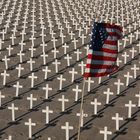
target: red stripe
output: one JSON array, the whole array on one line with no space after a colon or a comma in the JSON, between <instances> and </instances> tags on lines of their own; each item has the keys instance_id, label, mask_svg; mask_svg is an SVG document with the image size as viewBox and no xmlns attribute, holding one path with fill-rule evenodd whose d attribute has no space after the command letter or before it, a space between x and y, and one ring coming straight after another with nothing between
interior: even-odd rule
<instances>
[{"instance_id":1,"label":"red stripe","mask_svg":"<svg viewBox=\"0 0 140 140\"><path fill-rule=\"evenodd\" d=\"M97 69L105 69L106 67L106 69L113 66L108 65L95 64L86 64L86 68Z\"/></svg>"},{"instance_id":2,"label":"red stripe","mask_svg":"<svg viewBox=\"0 0 140 140\"><path fill-rule=\"evenodd\" d=\"M109 37L110 36L114 36L120 38L121 36L116 32L108 32Z\"/></svg>"},{"instance_id":3,"label":"red stripe","mask_svg":"<svg viewBox=\"0 0 140 140\"><path fill-rule=\"evenodd\" d=\"M119 52L117 50L113 50L105 48L102 48L99 50L104 52L116 54Z\"/></svg>"},{"instance_id":4,"label":"red stripe","mask_svg":"<svg viewBox=\"0 0 140 140\"><path fill-rule=\"evenodd\" d=\"M84 77L96 77L107 76L109 74L111 73L95 73L97 74L89 73L84 73Z\"/></svg>"},{"instance_id":5,"label":"red stripe","mask_svg":"<svg viewBox=\"0 0 140 140\"><path fill-rule=\"evenodd\" d=\"M115 69L110 72L96 73L84 73L84 77L96 77L105 76L113 73L117 71L119 69L117 68Z\"/></svg>"},{"instance_id":6,"label":"red stripe","mask_svg":"<svg viewBox=\"0 0 140 140\"><path fill-rule=\"evenodd\" d=\"M105 44L113 45L117 45L117 41L105 40L104 43Z\"/></svg>"},{"instance_id":7,"label":"red stripe","mask_svg":"<svg viewBox=\"0 0 140 140\"><path fill-rule=\"evenodd\" d=\"M122 27L117 25L113 24L106 23L105 26L107 28L112 28L110 29L114 28L120 31L121 33L122 31Z\"/></svg>"},{"instance_id":8,"label":"red stripe","mask_svg":"<svg viewBox=\"0 0 140 140\"><path fill-rule=\"evenodd\" d=\"M88 55L88 59L98 60L102 60L106 61L104 60L111 61L116 61L116 58L112 57L100 56L89 54Z\"/></svg>"}]
</instances>

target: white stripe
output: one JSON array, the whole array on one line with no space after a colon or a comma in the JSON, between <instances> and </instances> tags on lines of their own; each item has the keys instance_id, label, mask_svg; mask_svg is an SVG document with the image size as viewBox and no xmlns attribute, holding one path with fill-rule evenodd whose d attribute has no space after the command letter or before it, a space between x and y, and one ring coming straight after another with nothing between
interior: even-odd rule
<instances>
[{"instance_id":1,"label":"white stripe","mask_svg":"<svg viewBox=\"0 0 140 140\"><path fill-rule=\"evenodd\" d=\"M115 61L111 61L103 60L99 60L87 59L87 64L98 64L107 65L111 65L115 64Z\"/></svg>"},{"instance_id":2,"label":"white stripe","mask_svg":"<svg viewBox=\"0 0 140 140\"><path fill-rule=\"evenodd\" d=\"M112 72L113 68L111 69L96 69L86 68L85 72L88 73L99 73Z\"/></svg>"},{"instance_id":3,"label":"white stripe","mask_svg":"<svg viewBox=\"0 0 140 140\"><path fill-rule=\"evenodd\" d=\"M117 50L117 46L115 45L111 45L107 44L109 45L105 44L104 44L102 48L106 48L112 50Z\"/></svg>"},{"instance_id":4,"label":"white stripe","mask_svg":"<svg viewBox=\"0 0 140 140\"><path fill-rule=\"evenodd\" d=\"M107 32L115 32L120 36L122 36L122 31L121 31L117 29L110 28L106 28Z\"/></svg>"},{"instance_id":5,"label":"white stripe","mask_svg":"<svg viewBox=\"0 0 140 140\"><path fill-rule=\"evenodd\" d=\"M92 54L96 56L102 56L116 58L117 56L117 52L116 54L104 52L98 51L94 51L90 54Z\"/></svg>"},{"instance_id":6,"label":"white stripe","mask_svg":"<svg viewBox=\"0 0 140 140\"><path fill-rule=\"evenodd\" d=\"M109 41L117 41L118 39L119 38L115 36L111 36L109 35L107 39Z\"/></svg>"},{"instance_id":7,"label":"white stripe","mask_svg":"<svg viewBox=\"0 0 140 140\"><path fill-rule=\"evenodd\" d=\"M98 56L96 55L101 56L114 57L112 58L117 57L117 52L116 54L104 52L98 51L94 51L91 49L90 48L88 54L89 54L93 55Z\"/></svg>"}]
</instances>

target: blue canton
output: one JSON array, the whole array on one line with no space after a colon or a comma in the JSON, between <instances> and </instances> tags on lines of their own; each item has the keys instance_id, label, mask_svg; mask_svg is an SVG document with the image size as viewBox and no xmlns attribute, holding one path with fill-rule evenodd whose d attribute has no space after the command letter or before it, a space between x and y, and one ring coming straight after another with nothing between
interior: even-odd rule
<instances>
[{"instance_id":1,"label":"blue canton","mask_svg":"<svg viewBox=\"0 0 140 140\"><path fill-rule=\"evenodd\" d=\"M92 32L90 44L90 49L92 49L96 51L99 51L102 47L104 43L105 39L106 40L108 36L108 34L104 25L106 24L102 23L99 23L95 22L92 29Z\"/></svg>"}]
</instances>

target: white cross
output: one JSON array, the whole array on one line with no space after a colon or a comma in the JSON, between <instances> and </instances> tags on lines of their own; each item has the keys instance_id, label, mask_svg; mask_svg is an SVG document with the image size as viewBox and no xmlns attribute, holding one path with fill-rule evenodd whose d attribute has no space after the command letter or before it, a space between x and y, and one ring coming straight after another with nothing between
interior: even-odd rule
<instances>
[{"instance_id":1,"label":"white cross","mask_svg":"<svg viewBox=\"0 0 140 140\"><path fill-rule=\"evenodd\" d=\"M31 117L30 119L29 117L28 122L25 122L25 125L29 126L29 137L31 140L32 136L32 126L36 126L36 123L32 123Z\"/></svg>"},{"instance_id":2,"label":"white cross","mask_svg":"<svg viewBox=\"0 0 140 140\"><path fill-rule=\"evenodd\" d=\"M73 69L72 67L72 70L68 72L72 74L71 78L72 76L71 81L72 83L74 80L75 73L76 74L78 74L77 70L76 72L74 67Z\"/></svg>"},{"instance_id":3,"label":"white cross","mask_svg":"<svg viewBox=\"0 0 140 140\"><path fill-rule=\"evenodd\" d=\"M98 84L100 84L102 79L102 77L99 77L98 80Z\"/></svg>"},{"instance_id":4,"label":"white cross","mask_svg":"<svg viewBox=\"0 0 140 140\"><path fill-rule=\"evenodd\" d=\"M33 35L28 39L32 41L32 47L34 47L34 41L36 38L35 39Z\"/></svg>"},{"instance_id":5,"label":"white cross","mask_svg":"<svg viewBox=\"0 0 140 140\"><path fill-rule=\"evenodd\" d=\"M81 63L77 65L81 67L81 74L84 74L84 68L86 65L82 60Z\"/></svg>"},{"instance_id":6,"label":"white cross","mask_svg":"<svg viewBox=\"0 0 140 140\"><path fill-rule=\"evenodd\" d=\"M90 29L87 25L84 29L86 30L86 34L87 34L89 29Z\"/></svg>"},{"instance_id":7,"label":"white cross","mask_svg":"<svg viewBox=\"0 0 140 140\"><path fill-rule=\"evenodd\" d=\"M55 48L51 51L54 53L54 58L56 58L56 54L60 52Z\"/></svg>"},{"instance_id":8,"label":"white cross","mask_svg":"<svg viewBox=\"0 0 140 140\"><path fill-rule=\"evenodd\" d=\"M91 105L94 105L94 115L97 115L97 109L98 105L101 105L101 102L98 102L96 97L94 100L94 102L91 102Z\"/></svg>"},{"instance_id":9,"label":"white cross","mask_svg":"<svg viewBox=\"0 0 140 140\"><path fill-rule=\"evenodd\" d=\"M50 33L52 38L54 38L54 36L56 33L55 34L53 30L52 29L51 33Z\"/></svg>"},{"instance_id":10,"label":"white cross","mask_svg":"<svg viewBox=\"0 0 140 140\"><path fill-rule=\"evenodd\" d=\"M133 48L129 51L132 53L131 58L133 59L135 57L135 53L138 51L134 49L136 48L132 47Z\"/></svg>"},{"instance_id":11,"label":"white cross","mask_svg":"<svg viewBox=\"0 0 140 140\"><path fill-rule=\"evenodd\" d=\"M76 115L80 117L81 119L81 120L80 123L81 121L80 127L83 127L84 121L84 117L88 117L88 114L84 114L84 111L82 109L82 113L77 113Z\"/></svg>"},{"instance_id":12,"label":"white cross","mask_svg":"<svg viewBox=\"0 0 140 140\"><path fill-rule=\"evenodd\" d=\"M62 46L64 49L64 54L68 53L67 52L67 48L69 48L69 47L66 43L63 45Z\"/></svg>"},{"instance_id":13,"label":"white cross","mask_svg":"<svg viewBox=\"0 0 140 140\"><path fill-rule=\"evenodd\" d=\"M137 53L140 53L140 41L139 42L136 46L138 46L139 48L139 52Z\"/></svg>"},{"instance_id":14,"label":"white cross","mask_svg":"<svg viewBox=\"0 0 140 140\"><path fill-rule=\"evenodd\" d=\"M66 140L69 140L69 130L73 130L73 126L69 126L69 122L67 122L66 121L65 126L61 126L61 129L64 129L66 132Z\"/></svg>"},{"instance_id":15,"label":"white cross","mask_svg":"<svg viewBox=\"0 0 140 140\"><path fill-rule=\"evenodd\" d=\"M56 43L57 39L54 38L50 41L53 41L53 47L56 48Z\"/></svg>"},{"instance_id":16,"label":"white cross","mask_svg":"<svg viewBox=\"0 0 140 140\"><path fill-rule=\"evenodd\" d=\"M74 49L78 48L77 47L77 42L79 41L74 38L72 42L74 43Z\"/></svg>"},{"instance_id":17,"label":"white cross","mask_svg":"<svg viewBox=\"0 0 140 140\"><path fill-rule=\"evenodd\" d=\"M16 38L13 33L12 36L10 38L12 41L12 45L14 45L14 39L16 39Z\"/></svg>"},{"instance_id":18,"label":"white cross","mask_svg":"<svg viewBox=\"0 0 140 140\"><path fill-rule=\"evenodd\" d=\"M86 82L88 82L88 93L90 91L91 87L91 83L94 83L93 79L92 81L90 76L87 81L86 79Z\"/></svg>"},{"instance_id":19,"label":"white cross","mask_svg":"<svg viewBox=\"0 0 140 140\"><path fill-rule=\"evenodd\" d=\"M117 112L115 117L111 117L113 118L111 119L116 121L116 131L120 130L119 129L119 121L124 119L122 118L124 117L119 117L119 112L118 114Z\"/></svg>"},{"instance_id":20,"label":"white cross","mask_svg":"<svg viewBox=\"0 0 140 140\"><path fill-rule=\"evenodd\" d=\"M37 98L33 98L33 94L30 94L29 98L28 96L27 99L28 100L30 101L30 109L34 108L33 107L33 101L37 101Z\"/></svg>"},{"instance_id":21,"label":"white cross","mask_svg":"<svg viewBox=\"0 0 140 140\"><path fill-rule=\"evenodd\" d=\"M5 33L6 33L4 29L0 32L2 35L2 40L6 39L5 38Z\"/></svg>"},{"instance_id":22,"label":"white cross","mask_svg":"<svg viewBox=\"0 0 140 140\"><path fill-rule=\"evenodd\" d=\"M5 98L5 95L2 95L1 90L0 93L0 108L2 104L2 98Z\"/></svg>"},{"instance_id":23,"label":"white cross","mask_svg":"<svg viewBox=\"0 0 140 140\"><path fill-rule=\"evenodd\" d=\"M83 33L81 37L80 37L82 40L82 44L84 44L84 39L85 41L86 35L85 37Z\"/></svg>"},{"instance_id":24,"label":"white cross","mask_svg":"<svg viewBox=\"0 0 140 140\"><path fill-rule=\"evenodd\" d=\"M12 121L15 121L15 110L18 110L18 107L15 107L14 104L13 102L10 107L7 108L12 111Z\"/></svg>"},{"instance_id":25,"label":"white cross","mask_svg":"<svg viewBox=\"0 0 140 140\"><path fill-rule=\"evenodd\" d=\"M46 109L43 109L42 112L46 114L46 124L50 123L49 122L49 114L54 112L51 110L50 111L48 106L46 106Z\"/></svg>"},{"instance_id":26,"label":"white cross","mask_svg":"<svg viewBox=\"0 0 140 140\"><path fill-rule=\"evenodd\" d=\"M11 50L13 50L13 49L10 44L9 47L5 48L8 50L8 56L11 56Z\"/></svg>"},{"instance_id":27,"label":"white cross","mask_svg":"<svg viewBox=\"0 0 140 140\"><path fill-rule=\"evenodd\" d=\"M130 76L130 72L127 72L127 74L123 76L126 77L126 86L130 85L129 84L129 79L134 77L131 75Z\"/></svg>"},{"instance_id":28,"label":"white cross","mask_svg":"<svg viewBox=\"0 0 140 140\"><path fill-rule=\"evenodd\" d=\"M137 76L137 70L140 70L140 68L136 66L136 64L133 65L135 66L130 69L134 71L134 78L138 77Z\"/></svg>"},{"instance_id":29,"label":"white cross","mask_svg":"<svg viewBox=\"0 0 140 140\"><path fill-rule=\"evenodd\" d=\"M75 91L75 101L78 101L78 96L79 92L82 92L81 88L80 90L78 85L77 84L75 89L72 89L72 91Z\"/></svg>"},{"instance_id":30,"label":"white cross","mask_svg":"<svg viewBox=\"0 0 140 140\"><path fill-rule=\"evenodd\" d=\"M58 72L58 65L60 65L62 63L57 61L59 60L55 59L55 60L52 64L55 64L55 70L57 74Z\"/></svg>"},{"instance_id":31,"label":"white cross","mask_svg":"<svg viewBox=\"0 0 140 140\"><path fill-rule=\"evenodd\" d=\"M83 53L79 51L79 49L77 49L77 50L73 52L76 54L77 54L77 61L79 61L79 55Z\"/></svg>"},{"instance_id":32,"label":"white cross","mask_svg":"<svg viewBox=\"0 0 140 140\"><path fill-rule=\"evenodd\" d=\"M33 47L35 46L31 46L29 49L31 52L31 57L34 57L34 51L37 49Z\"/></svg>"},{"instance_id":33,"label":"white cross","mask_svg":"<svg viewBox=\"0 0 140 140\"><path fill-rule=\"evenodd\" d=\"M62 98L60 98L57 100L62 102L62 112L66 111L65 110L65 102L69 102L69 100L64 98L66 97L63 95L62 94Z\"/></svg>"},{"instance_id":34,"label":"white cross","mask_svg":"<svg viewBox=\"0 0 140 140\"><path fill-rule=\"evenodd\" d=\"M131 101L130 99L128 104L125 104L125 107L128 107L128 118L131 118L132 112L132 107L136 107L136 105L131 103L133 102Z\"/></svg>"},{"instance_id":35,"label":"white cross","mask_svg":"<svg viewBox=\"0 0 140 140\"><path fill-rule=\"evenodd\" d=\"M6 54L3 59L1 60L5 62L5 66L7 70L8 68L8 61L10 61L10 58L7 58Z\"/></svg>"},{"instance_id":36,"label":"white cross","mask_svg":"<svg viewBox=\"0 0 140 140\"><path fill-rule=\"evenodd\" d=\"M22 68L20 63L16 68L18 71L18 77L22 76L21 75L21 70L24 70L23 66Z\"/></svg>"},{"instance_id":37,"label":"white cross","mask_svg":"<svg viewBox=\"0 0 140 140\"><path fill-rule=\"evenodd\" d=\"M47 83L45 88L44 86L42 89L45 90L45 99L48 99L48 92L52 90L52 88L49 88L49 85Z\"/></svg>"},{"instance_id":38,"label":"white cross","mask_svg":"<svg viewBox=\"0 0 140 140\"><path fill-rule=\"evenodd\" d=\"M116 61L117 66L120 66L120 63L122 63L122 60L119 59L119 57L117 57L117 63Z\"/></svg>"},{"instance_id":39,"label":"white cross","mask_svg":"<svg viewBox=\"0 0 140 140\"><path fill-rule=\"evenodd\" d=\"M0 74L3 76L3 85L6 85L6 77L11 75L9 74L7 74L5 69L3 73Z\"/></svg>"},{"instance_id":40,"label":"white cross","mask_svg":"<svg viewBox=\"0 0 140 140\"><path fill-rule=\"evenodd\" d=\"M134 24L134 30L136 30L138 24L136 23L138 22L134 22L133 26Z\"/></svg>"},{"instance_id":41,"label":"white cross","mask_svg":"<svg viewBox=\"0 0 140 140\"><path fill-rule=\"evenodd\" d=\"M42 52L44 53L40 56L43 57L43 62L44 66L46 63L46 57L48 57L47 53L46 55L45 52Z\"/></svg>"},{"instance_id":42,"label":"white cross","mask_svg":"<svg viewBox=\"0 0 140 140\"><path fill-rule=\"evenodd\" d=\"M48 72L50 72L52 71L48 69L48 66L46 66L45 69L41 70L44 72L45 72L44 80L45 79L49 78L48 77Z\"/></svg>"},{"instance_id":43,"label":"white cross","mask_svg":"<svg viewBox=\"0 0 140 140\"><path fill-rule=\"evenodd\" d=\"M117 85L117 95L121 94L120 93L120 86L123 86L124 84L125 83L121 83L119 78L117 82L114 82L114 85Z\"/></svg>"},{"instance_id":44,"label":"white cross","mask_svg":"<svg viewBox=\"0 0 140 140\"><path fill-rule=\"evenodd\" d=\"M32 59L31 57L29 61L26 62L30 64L30 71L34 70L33 69L33 64L36 62L32 60Z\"/></svg>"},{"instance_id":45,"label":"white cross","mask_svg":"<svg viewBox=\"0 0 140 140\"><path fill-rule=\"evenodd\" d=\"M135 33L136 33L136 40L138 40L140 33L138 29Z\"/></svg>"},{"instance_id":46,"label":"white cross","mask_svg":"<svg viewBox=\"0 0 140 140\"><path fill-rule=\"evenodd\" d=\"M19 80L16 85L14 85L12 86L16 88L16 97L20 96L19 95L19 88L23 88L23 86L21 85L19 85Z\"/></svg>"},{"instance_id":47,"label":"white cross","mask_svg":"<svg viewBox=\"0 0 140 140\"><path fill-rule=\"evenodd\" d=\"M139 94L135 94L135 97L139 98L138 99L138 107L140 107L140 91Z\"/></svg>"},{"instance_id":48,"label":"white cross","mask_svg":"<svg viewBox=\"0 0 140 140\"><path fill-rule=\"evenodd\" d=\"M80 37L83 30L81 26L80 27L78 30L79 30L79 35Z\"/></svg>"},{"instance_id":49,"label":"white cross","mask_svg":"<svg viewBox=\"0 0 140 140\"><path fill-rule=\"evenodd\" d=\"M37 79L37 76L34 75L34 73L32 73L31 76L28 77L31 78L31 88L35 87L34 86L34 79Z\"/></svg>"},{"instance_id":50,"label":"white cross","mask_svg":"<svg viewBox=\"0 0 140 140\"><path fill-rule=\"evenodd\" d=\"M124 40L123 44L123 48L127 47L126 46L126 42L130 40L126 37L128 36L125 37L121 40Z\"/></svg>"},{"instance_id":51,"label":"white cross","mask_svg":"<svg viewBox=\"0 0 140 140\"><path fill-rule=\"evenodd\" d=\"M22 43L24 40L24 35L26 35L25 30L21 30L23 31L20 33L22 36ZM25 27L25 26L24 25L24 27Z\"/></svg>"},{"instance_id":52,"label":"white cross","mask_svg":"<svg viewBox=\"0 0 140 140\"><path fill-rule=\"evenodd\" d=\"M4 40L3 42L1 38L0 40L0 51L2 49L2 45L4 42Z\"/></svg>"},{"instance_id":53,"label":"white cross","mask_svg":"<svg viewBox=\"0 0 140 140\"><path fill-rule=\"evenodd\" d=\"M25 44L22 40L19 44L21 47L20 51L23 51L23 46L27 44L26 43Z\"/></svg>"},{"instance_id":54,"label":"white cross","mask_svg":"<svg viewBox=\"0 0 140 140\"><path fill-rule=\"evenodd\" d=\"M104 134L104 140L107 140L107 135L112 135L112 132L110 130L109 132L106 126L105 125L104 130L100 130L100 134Z\"/></svg>"},{"instance_id":55,"label":"white cross","mask_svg":"<svg viewBox=\"0 0 140 140\"><path fill-rule=\"evenodd\" d=\"M74 33L72 31L69 33L71 37L71 39L73 39Z\"/></svg>"},{"instance_id":56,"label":"white cross","mask_svg":"<svg viewBox=\"0 0 140 140\"><path fill-rule=\"evenodd\" d=\"M71 59L73 58L68 55L70 54L68 54L63 58L66 59L67 59L67 66L70 66L70 59Z\"/></svg>"},{"instance_id":57,"label":"white cross","mask_svg":"<svg viewBox=\"0 0 140 140\"><path fill-rule=\"evenodd\" d=\"M23 61L22 56L26 55L23 53L22 52L21 50L19 53L16 54L20 56L20 63L24 62Z\"/></svg>"},{"instance_id":58,"label":"white cross","mask_svg":"<svg viewBox=\"0 0 140 140\"><path fill-rule=\"evenodd\" d=\"M127 55L127 51L126 53L125 51L123 55L122 53L122 57L124 57L124 64L128 63L127 62L127 57L129 57L129 55Z\"/></svg>"},{"instance_id":59,"label":"white cross","mask_svg":"<svg viewBox=\"0 0 140 140\"><path fill-rule=\"evenodd\" d=\"M128 31L131 32L131 30L133 27L129 24L130 25L126 27L130 30Z\"/></svg>"},{"instance_id":60,"label":"white cross","mask_svg":"<svg viewBox=\"0 0 140 140\"><path fill-rule=\"evenodd\" d=\"M62 34L64 33L60 33L61 41L62 39L62 45L64 42L64 38L67 37Z\"/></svg>"},{"instance_id":61,"label":"white cross","mask_svg":"<svg viewBox=\"0 0 140 140\"><path fill-rule=\"evenodd\" d=\"M115 93L111 92L110 93L110 88L108 88L106 89L108 90L103 93L106 94L106 104L109 104L109 99L110 95L113 95Z\"/></svg>"},{"instance_id":62,"label":"white cross","mask_svg":"<svg viewBox=\"0 0 140 140\"><path fill-rule=\"evenodd\" d=\"M39 45L42 46L42 52L45 52L45 47L47 47L47 43L46 45L44 41L43 40L42 44Z\"/></svg>"}]
</instances>

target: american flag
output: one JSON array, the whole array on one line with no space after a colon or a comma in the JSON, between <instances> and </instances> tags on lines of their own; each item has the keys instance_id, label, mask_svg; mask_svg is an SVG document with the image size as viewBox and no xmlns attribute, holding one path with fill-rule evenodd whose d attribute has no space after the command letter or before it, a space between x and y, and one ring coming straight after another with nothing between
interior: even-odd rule
<instances>
[{"instance_id":1,"label":"american flag","mask_svg":"<svg viewBox=\"0 0 140 140\"><path fill-rule=\"evenodd\" d=\"M84 77L96 77L105 76L114 72L118 69L118 66L115 64L117 59L118 52L117 45L117 41L122 38L122 27L119 26L114 24L105 23L101 23L95 22L92 29L92 33L91 38L89 52L88 52L86 68L85 70Z\"/></svg>"}]
</instances>

